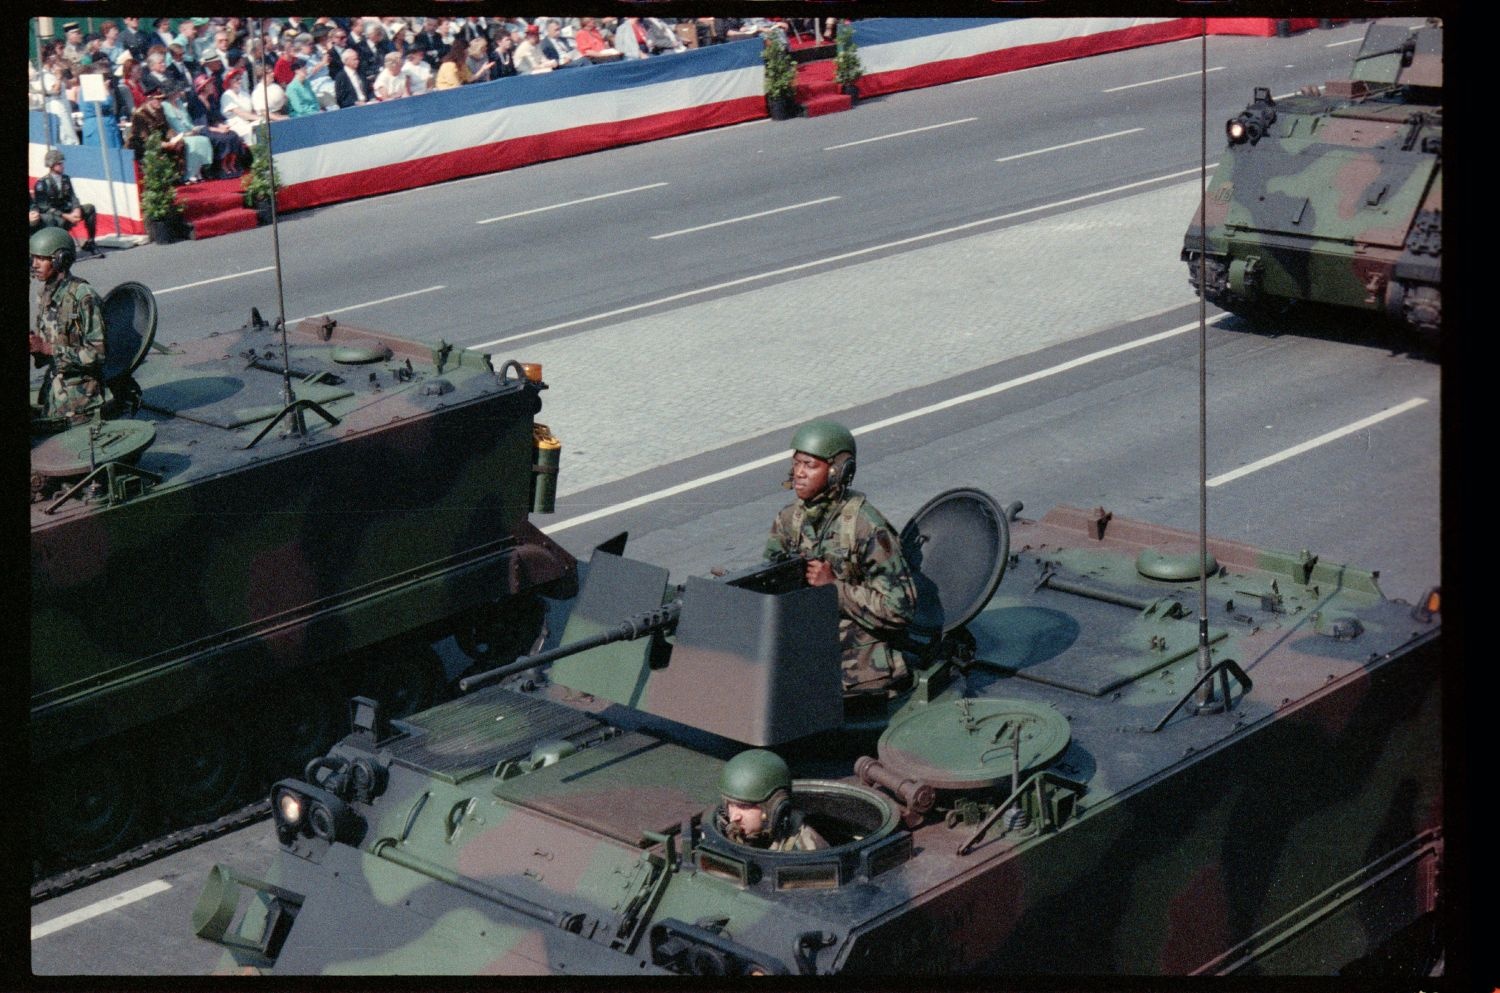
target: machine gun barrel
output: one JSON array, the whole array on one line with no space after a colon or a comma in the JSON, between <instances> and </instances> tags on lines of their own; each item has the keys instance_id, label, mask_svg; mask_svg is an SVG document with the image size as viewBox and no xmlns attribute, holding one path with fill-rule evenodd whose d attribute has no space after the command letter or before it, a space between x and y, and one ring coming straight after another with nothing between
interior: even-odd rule
<instances>
[{"instance_id":1,"label":"machine gun barrel","mask_svg":"<svg viewBox=\"0 0 1500 993\"><path fill-rule=\"evenodd\" d=\"M607 644L640 638L675 625L680 616L682 601L678 599L626 620L595 635L530 656L523 656L508 664L461 679L458 684L461 691L466 692L489 685L510 675Z\"/></svg>"}]
</instances>

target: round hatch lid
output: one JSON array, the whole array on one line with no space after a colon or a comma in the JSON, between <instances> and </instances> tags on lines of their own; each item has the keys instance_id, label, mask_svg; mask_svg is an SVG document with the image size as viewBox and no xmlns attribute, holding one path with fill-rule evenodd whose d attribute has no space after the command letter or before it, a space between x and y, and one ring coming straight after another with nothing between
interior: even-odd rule
<instances>
[{"instance_id":1,"label":"round hatch lid","mask_svg":"<svg viewBox=\"0 0 1500 993\"><path fill-rule=\"evenodd\" d=\"M1005 514L991 496L977 489L959 488L941 493L922 506L901 531L900 538L903 555L912 572L919 596L914 626L921 631L948 633L972 620L991 599L1003 575L1009 553L1009 531Z\"/></svg>"},{"instance_id":2,"label":"round hatch lid","mask_svg":"<svg viewBox=\"0 0 1500 993\"><path fill-rule=\"evenodd\" d=\"M63 479L82 476L90 471L90 424L82 424L47 438L31 450L31 470L45 477ZM114 461L130 461L154 441L155 427L146 421L121 419L103 422L98 438L93 441L93 465L100 465Z\"/></svg>"},{"instance_id":3,"label":"round hatch lid","mask_svg":"<svg viewBox=\"0 0 1500 993\"><path fill-rule=\"evenodd\" d=\"M1135 563L1139 574L1148 578L1177 582L1200 579L1200 568L1196 549L1145 548L1139 554ZM1206 553L1203 562L1208 576L1213 576L1220 568L1212 553Z\"/></svg>"},{"instance_id":4,"label":"round hatch lid","mask_svg":"<svg viewBox=\"0 0 1500 993\"><path fill-rule=\"evenodd\" d=\"M103 299L102 306L107 336L107 347L103 372L104 382L109 383L134 371L144 359L153 341L157 328L157 309L154 296L148 288L137 282L125 282L114 287Z\"/></svg>"},{"instance_id":5,"label":"round hatch lid","mask_svg":"<svg viewBox=\"0 0 1500 993\"><path fill-rule=\"evenodd\" d=\"M337 363L355 365L385 361L391 357L391 350L382 346L367 346L345 345L334 348L331 354L332 360Z\"/></svg>"},{"instance_id":6,"label":"round hatch lid","mask_svg":"<svg viewBox=\"0 0 1500 993\"><path fill-rule=\"evenodd\" d=\"M991 787L1010 777L1015 766L1015 746L1019 739L1021 776L1050 764L1061 755L1071 741L1068 719L1047 704L1022 700L972 698L933 703L897 715L878 741L877 749L881 762L904 777L919 779L938 789L970 789Z\"/></svg>"}]
</instances>

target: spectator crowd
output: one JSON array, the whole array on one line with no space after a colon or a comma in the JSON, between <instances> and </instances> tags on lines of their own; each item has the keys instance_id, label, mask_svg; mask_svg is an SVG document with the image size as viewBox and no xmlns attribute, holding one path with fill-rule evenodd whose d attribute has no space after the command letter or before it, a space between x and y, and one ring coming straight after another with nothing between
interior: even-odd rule
<instances>
[{"instance_id":1,"label":"spectator crowd","mask_svg":"<svg viewBox=\"0 0 1500 993\"><path fill-rule=\"evenodd\" d=\"M569 70L605 62L658 57L705 45L786 32L832 37L833 21L790 21L761 18L551 17L290 17L123 18L86 33L79 21L62 24L62 38L42 39L29 67L31 108L46 111L50 145L77 145L81 140L129 147L141 158L152 134L180 164L182 183L239 175L265 121L313 115L519 75ZM101 75L106 96L98 118L82 98L83 77Z\"/></svg>"}]
</instances>

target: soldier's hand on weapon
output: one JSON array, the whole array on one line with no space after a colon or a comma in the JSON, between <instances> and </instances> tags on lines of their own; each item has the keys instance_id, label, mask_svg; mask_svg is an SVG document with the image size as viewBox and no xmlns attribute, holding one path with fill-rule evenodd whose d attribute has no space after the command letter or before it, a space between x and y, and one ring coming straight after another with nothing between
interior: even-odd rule
<instances>
[{"instance_id":1,"label":"soldier's hand on weapon","mask_svg":"<svg viewBox=\"0 0 1500 993\"><path fill-rule=\"evenodd\" d=\"M821 586L833 583L835 578L831 565L827 561L819 559L809 559L806 563L806 580L809 586Z\"/></svg>"},{"instance_id":2,"label":"soldier's hand on weapon","mask_svg":"<svg viewBox=\"0 0 1500 993\"><path fill-rule=\"evenodd\" d=\"M32 356L42 356L47 357L53 355L53 348L51 343L34 332L29 335L29 345Z\"/></svg>"}]
</instances>

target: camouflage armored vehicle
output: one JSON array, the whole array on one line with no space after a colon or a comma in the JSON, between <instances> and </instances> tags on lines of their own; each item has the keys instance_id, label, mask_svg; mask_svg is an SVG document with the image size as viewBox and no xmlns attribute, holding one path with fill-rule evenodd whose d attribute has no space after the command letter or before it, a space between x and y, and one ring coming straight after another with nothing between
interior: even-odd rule
<instances>
[{"instance_id":1,"label":"camouflage armored vehicle","mask_svg":"<svg viewBox=\"0 0 1500 993\"><path fill-rule=\"evenodd\" d=\"M1255 317L1288 303L1306 301L1368 311L1392 319L1430 337L1441 325L1441 173L1443 28L1434 22L1416 29L1376 22L1369 27L1349 79L1335 80L1279 101L1260 86L1244 112L1226 122L1227 148L1207 191L1207 243L1201 207L1188 229L1182 253L1194 289L1220 308Z\"/></svg>"},{"instance_id":2,"label":"camouflage armored vehicle","mask_svg":"<svg viewBox=\"0 0 1500 993\"><path fill-rule=\"evenodd\" d=\"M214 867L192 917L196 934L226 946L222 970L310 973L901 974L928 973L1308 973L1426 967L1433 949L1442 843L1436 602L1413 607L1383 598L1371 573L1300 555L1210 540L1206 653L1199 653L1197 540L1186 533L1069 507L1014 522L978 491L955 491L931 501L901 533L921 591L913 686L892 699L843 700L838 672L836 596L778 564L669 587L665 570L624 557L622 543L596 548L558 648L493 671L496 677L554 658L547 687L509 689L480 674L467 695L400 720L386 720L370 700L355 700L350 736L272 792L280 854L269 868ZM732 840L719 808L726 763L750 745L776 750L796 774L789 804L829 845L813 851L773 851Z\"/></svg>"},{"instance_id":3,"label":"camouflage armored vehicle","mask_svg":"<svg viewBox=\"0 0 1500 993\"><path fill-rule=\"evenodd\" d=\"M496 373L487 357L440 343L435 348L325 319L301 322L283 342L256 314L247 326L151 354L156 304L146 287L127 283L105 298L109 348L105 374L121 415L75 427L36 423L31 454L31 746L34 867L45 871L95 860L260 797L274 777L325 750L343 731L331 717L354 692L409 710L432 704L445 678L430 642L455 632L475 653L504 650L495 621L520 638L538 592L556 592L573 581L576 562L528 522L534 495L551 493L557 445L535 421L544 384L512 362Z\"/></svg>"}]
</instances>

